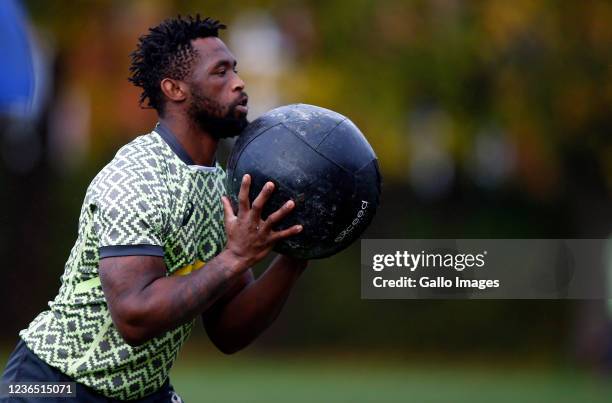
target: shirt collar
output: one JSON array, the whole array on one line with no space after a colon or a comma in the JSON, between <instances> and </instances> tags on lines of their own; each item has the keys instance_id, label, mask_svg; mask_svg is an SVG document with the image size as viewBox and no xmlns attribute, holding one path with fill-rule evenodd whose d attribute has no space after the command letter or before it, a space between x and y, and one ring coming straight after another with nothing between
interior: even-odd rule
<instances>
[{"instance_id":1,"label":"shirt collar","mask_svg":"<svg viewBox=\"0 0 612 403\"><path fill-rule=\"evenodd\" d=\"M195 163L182 146L172 131L165 125L160 122L158 122L154 130L156 132L157 132L168 145L172 150L184 163L188 165L195 165Z\"/></svg>"}]
</instances>

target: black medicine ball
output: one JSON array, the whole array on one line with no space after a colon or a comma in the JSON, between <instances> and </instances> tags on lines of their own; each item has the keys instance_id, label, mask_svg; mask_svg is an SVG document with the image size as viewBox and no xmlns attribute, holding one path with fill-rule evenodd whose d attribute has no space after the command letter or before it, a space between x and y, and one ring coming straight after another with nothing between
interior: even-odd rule
<instances>
[{"instance_id":1,"label":"black medicine ball","mask_svg":"<svg viewBox=\"0 0 612 403\"><path fill-rule=\"evenodd\" d=\"M249 197L252 203L267 181L272 181L277 187L263 210L263 218L280 208L289 199L295 200L296 205L292 212L284 219L276 229L284 229L299 223L304 227L301 233L278 243L275 248L277 252L304 259L313 259L327 257L344 249L357 239L370 223L379 204L381 181L377 158L372 148L358 128L345 116L324 108L303 104L295 104L277 108L268 112L251 123L239 136L231 153L227 169L228 190L235 208L242 178L247 172L252 178Z\"/></svg>"}]
</instances>

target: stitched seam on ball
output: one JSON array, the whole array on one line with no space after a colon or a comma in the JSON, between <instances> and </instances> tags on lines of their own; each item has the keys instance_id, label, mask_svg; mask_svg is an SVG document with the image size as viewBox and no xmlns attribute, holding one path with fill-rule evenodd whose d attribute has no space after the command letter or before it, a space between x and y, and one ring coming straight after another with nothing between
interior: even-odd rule
<instances>
[{"instance_id":1,"label":"stitched seam on ball","mask_svg":"<svg viewBox=\"0 0 612 403\"><path fill-rule=\"evenodd\" d=\"M297 133L293 130L282 123L285 128L308 147L321 157L339 168L343 171L349 174L352 174L352 172L348 170L334 161L330 159L320 152L310 144L302 138L302 136L298 133ZM330 132L334 130L335 128L331 130L330 131Z\"/></svg>"},{"instance_id":2,"label":"stitched seam on ball","mask_svg":"<svg viewBox=\"0 0 612 403\"><path fill-rule=\"evenodd\" d=\"M333 128L329 130L315 147L315 151L317 149L337 127L346 121L347 121L347 117L336 124Z\"/></svg>"}]
</instances>

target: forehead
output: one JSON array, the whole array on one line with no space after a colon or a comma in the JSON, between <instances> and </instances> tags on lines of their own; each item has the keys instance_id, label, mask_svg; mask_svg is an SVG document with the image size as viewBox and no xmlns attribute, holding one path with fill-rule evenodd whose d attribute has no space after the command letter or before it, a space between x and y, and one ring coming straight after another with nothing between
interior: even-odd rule
<instances>
[{"instance_id":1,"label":"forehead","mask_svg":"<svg viewBox=\"0 0 612 403\"><path fill-rule=\"evenodd\" d=\"M193 48L199 53L199 63L203 64L204 67L208 67L217 64L218 62L226 60L231 64L235 61L235 57L229 50L223 41L216 37L209 37L205 38L201 38L195 39L192 43Z\"/></svg>"}]
</instances>

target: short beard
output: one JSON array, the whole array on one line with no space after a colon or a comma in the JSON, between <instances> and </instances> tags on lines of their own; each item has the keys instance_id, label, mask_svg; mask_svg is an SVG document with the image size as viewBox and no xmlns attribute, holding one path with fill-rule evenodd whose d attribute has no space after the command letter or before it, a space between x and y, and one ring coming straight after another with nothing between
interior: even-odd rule
<instances>
[{"instance_id":1,"label":"short beard","mask_svg":"<svg viewBox=\"0 0 612 403\"><path fill-rule=\"evenodd\" d=\"M216 101L202 94L196 90L191 90L193 98L189 107L188 113L192 121L202 130L208 133L216 139L221 139L234 137L240 134L249 123L245 115L236 118L236 109L238 102L229 106L227 113L223 115L223 106Z\"/></svg>"}]
</instances>

